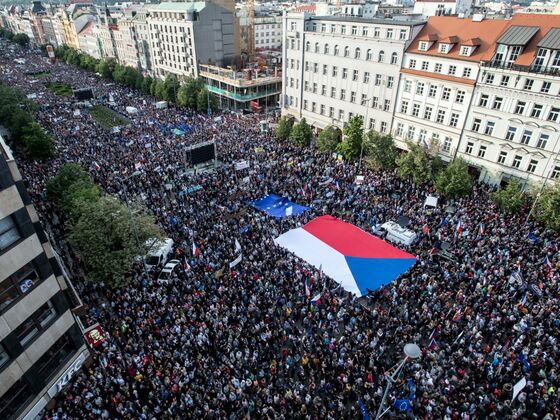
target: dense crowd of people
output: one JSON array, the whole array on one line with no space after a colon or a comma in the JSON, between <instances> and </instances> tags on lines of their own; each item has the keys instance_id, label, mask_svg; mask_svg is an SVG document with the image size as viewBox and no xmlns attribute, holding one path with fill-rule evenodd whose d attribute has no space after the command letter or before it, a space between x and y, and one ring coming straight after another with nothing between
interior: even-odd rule
<instances>
[{"instance_id":1,"label":"dense crowd of people","mask_svg":"<svg viewBox=\"0 0 560 420\"><path fill-rule=\"evenodd\" d=\"M107 194L142 200L175 246L174 256L189 263L167 285L155 281L162 266L154 267L147 277L140 266L134 268L130 285L119 289L84 281L77 260L68 261L88 308L87 325L99 322L109 337L94 351L94 365L80 372L43 417L50 419L104 418L358 418L363 415L358 399L371 416L377 412L386 382L385 374L401 361L404 343L417 343L422 350L421 358L407 362L388 395L386 416L456 419L491 418L559 418L560 308L557 235L530 221L525 224L527 209L514 216L501 213L489 198L490 187L477 184L469 196L427 212L423 207L425 197L432 192L430 185L418 187L392 173L364 170L365 183L356 185L357 164L275 139L271 130L261 132L259 121L275 117L224 112L210 117L179 108L155 109L155 100L64 63L51 64L38 55L17 53L27 61L20 65L5 50L0 54L1 80L36 95L39 122L56 138L57 157L49 162L31 161L22 156L17 160L43 221L53 233L56 247L64 251L63 229L53 207L43 198L46 182L66 162L80 163ZM274 244L273 238L322 214L330 214L371 232L374 225L406 215L419 239L405 250L417 256L417 263L399 279L359 299L338 287L331 279L323 279L319 271ZM131 121L117 133L102 127L72 98L54 96L43 84L49 80L67 83L74 88L93 88L94 100L126 116ZM259 198L271 192L311 207L304 215L276 220L245 205L246 200ZM214 139L220 164L212 170L193 172L186 161L185 147ZM304 289L306 281L322 297L319 305L311 305ZM227 264L236 257L235 240L240 241L243 261L231 270ZM512 402L513 386L524 377L528 383ZM410 399L410 410L401 411L393 405L396 399ZM189 128L179 137L168 128L181 123ZM247 160L251 168L235 171L233 162ZM193 241L201 251L196 258L190 250ZM127 115L126 106L138 108L137 114ZM29 72L49 72L40 80ZM449 247L446 253L438 252L443 242Z\"/></svg>"}]
</instances>

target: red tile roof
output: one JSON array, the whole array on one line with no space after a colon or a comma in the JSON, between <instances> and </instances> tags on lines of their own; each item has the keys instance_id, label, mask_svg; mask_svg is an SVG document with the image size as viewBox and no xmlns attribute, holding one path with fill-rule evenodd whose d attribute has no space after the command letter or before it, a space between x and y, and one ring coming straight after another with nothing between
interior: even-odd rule
<instances>
[{"instance_id":1,"label":"red tile roof","mask_svg":"<svg viewBox=\"0 0 560 420\"><path fill-rule=\"evenodd\" d=\"M479 22L475 22L468 18L463 18L443 16L437 16L429 18L427 23L407 49L407 53L412 53L424 55L451 58L476 62L483 60L490 60L494 54L495 46L495 42L499 36L510 24L510 20L483 20ZM470 45L466 43L473 39L473 35L476 35L480 43L471 56L459 56L460 48L456 46L446 54L438 52L438 43L436 43L427 51L420 51L418 48L418 41L435 36L440 40L451 37L456 37L458 40L457 44L464 45Z\"/></svg>"}]
</instances>

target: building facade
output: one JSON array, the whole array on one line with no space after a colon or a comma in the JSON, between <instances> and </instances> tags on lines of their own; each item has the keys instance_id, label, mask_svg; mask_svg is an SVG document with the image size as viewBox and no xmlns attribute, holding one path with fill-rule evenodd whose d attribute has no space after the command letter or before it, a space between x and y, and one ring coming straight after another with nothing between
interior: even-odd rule
<instances>
[{"instance_id":1,"label":"building facade","mask_svg":"<svg viewBox=\"0 0 560 420\"><path fill-rule=\"evenodd\" d=\"M459 154L479 170L481 180L495 184L514 178L523 184L531 183L538 184L560 176L560 102L558 98L560 90L560 16L556 15L531 15L515 14L507 27L496 40L492 56L483 60L472 105L470 109Z\"/></svg>"},{"instance_id":2,"label":"building facade","mask_svg":"<svg viewBox=\"0 0 560 420\"><path fill-rule=\"evenodd\" d=\"M233 64L236 58L235 21L234 13L217 4L209 2L182 2L178 3L161 3L148 8L149 14L147 21L149 26L153 69L154 75L162 78L169 74L174 74L178 76L198 76L198 64L210 64L222 67Z\"/></svg>"},{"instance_id":3,"label":"building facade","mask_svg":"<svg viewBox=\"0 0 560 420\"><path fill-rule=\"evenodd\" d=\"M406 141L416 142L440 153L445 160L451 160L456 156L467 118L480 68L479 61L491 57L495 40L507 25L507 21L487 21L476 22L469 19L461 19L453 17L432 17L407 49L402 67L392 133L399 148L406 149Z\"/></svg>"},{"instance_id":4,"label":"building facade","mask_svg":"<svg viewBox=\"0 0 560 420\"><path fill-rule=\"evenodd\" d=\"M254 51L265 50L277 50L281 49L282 43L282 15L267 15L261 16L257 15L254 19Z\"/></svg>"},{"instance_id":5,"label":"building facade","mask_svg":"<svg viewBox=\"0 0 560 420\"><path fill-rule=\"evenodd\" d=\"M0 419L20 418L33 419L64 386L89 356L77 319L71 310L77 307L76 296L69 282L64 275L60 264L42 228L37 214L32 204L14 160L9 149L0 136Z\"/></svg>"},{"instance_id":6,"label":"building facade","mask_svg":"<svg viewBox=\"0 0 560 420\"><path fill-rule=\"evenodd\" d=\"M245 110L250 109L254 111L265 111L278 107L281 90L282 77L278 69L248 69L243 72L236 72L230 69L226 69L214 66L201 64L199 67L200 75L204 81L208 91L214 94L218 100L218 104L220 109Z\"/></svg>"},{"instance_id":7,"label":"building facade","mask_svg":"<svg viewBox=\"0 0 560 420\"><path fill-rule=\"evenodd\" d=\"M367 128L386 133L390 132L401 64L406 47L423 26L423 22L397 21L381 19L366 19L343 17L315 17L303 12L302 14L287 14L284 19L283 72L282 113L299 119L304 118L315 127L321 129L332 124L341 127L354 115L361 115Z\"/></svg>"}]
</instances>

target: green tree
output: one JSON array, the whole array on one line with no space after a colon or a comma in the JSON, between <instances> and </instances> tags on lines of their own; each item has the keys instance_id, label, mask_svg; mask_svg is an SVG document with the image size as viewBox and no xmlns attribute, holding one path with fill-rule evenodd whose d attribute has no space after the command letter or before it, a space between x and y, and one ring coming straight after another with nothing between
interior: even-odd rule
<instances>
[{"instance_id":1,"label":"green tree","mask_svg":"<svg viewBox=\"0 0 560 420\"><path fill-rule=\"evenodd\" d=\"M199 112L207 112L208 104L213 112L217 109L217 102L215 97L206 89L203 89L199 91L197 99L197 108Z\"/></svg>"},{"instance_id":2,"label":"green tree","mask_svg":"<svg viewBox=\"0 0 560 420\"><path fill-rule=\"evenodd\" d=\"M96 70L99 73L105 78L111 78L113 77L113 73L117 64L115 60L111 58L112 59L101 59L98 64Z\"/></svg>"},{"instance_id":3,"label":"green tree","mask_svg":"<svg viewBox=\"0 0 560 420\"><path fill-rule=\"evenodd\" d=\"M408 152L401 155L397 160L397 168L399 176L403 178L410 179L415 185L419 185L432 179L432 160L430 155L422 147L415 143L407 142Z\"/></svg>"},{"instance_id":4,"label":"green tree","mask_svg":"<svg viewBox=\"0 0 560 420\"><path fill-rule=\"evenodd\" d=\"M85 184L87 183L92 184L89 174L79 165L74 163L70 163L62 166L58 171L54 177L50 178L47 183L46 190L48 199L59 205L66 196L67 196L73 184Z\"/></svg>"},{"instance_id":5,"label":"green tree","mask_svg":"<svg viewBox=\"0 0 560 420\"><path fill-rule=\"evenodd\" d=\"M14 35L12 40L21 46L24 47L29 45L30 40L28 36L29 35L27 35L23 33L19 33L15 35Z\"/></svg>"},{"instance_id":6,"label":"green tree","mask_svg":"<svg viewBox=\"0 0 560 420\"><path fill-rule=\"evenodd\" d=\"M366 134L366 142L364 145L365 153L367 157L368 165L375 169L393 170L396 166L396 162L398 157L398 151L391 135L384 135L372 130Z\"/></svg>"},{"instance_id":7,"label":"green tree","mask_svg":"<svg viewBox=\"0 0 560 420\"><path fill-rule=\"evenodd\" d=\"M278 122L275 129L275 134L278 139L285 140L289 138L290 136L293 124L293 120L285 117L282 117Z\"/></svg>"},{"instance_id":8,"label":"green tree","mask_svg":"<svg viewBox=\"0 0 560 420\"><path fill-rule=\"evenodd\" d=\"M143 79L143 80L141 89L143 93L147 95L151 95L151 87L153 83L153 78L150 76L148 76Z\"/></svg>"},{"instance_id":9,"label":"green tree","mask_svg":"<svg viewBox=\"0 0 560 420\"><path fill-rule=\"evenodd\" d=\"M443 170L438 174L435 180L435 187L438 192L446 197L454 198L467 195L472 191L473 181L468 171L468 164L461 157L453 161Z\"/></svg>"},{"instance_id":10,"label":"green tree","mask_svg":"<svg viewBox=\"0 0 560 420\"><path fill-rule=\"evenodd\" d=\"M501 188L497 191L491 194L491 198L494 203L503 211L510 213L514 213L518 211L527 199L526 195L522 189L520 184L515 181L510 181L505 188Z\"/></svg>"},{"instance_id":11,"label":"green tree","mask_svg":"<svg viewBox=\"0 0 560 420\"><path fill-rule=\"evenodd\" d=\"M32 158L43 159L47 159L53 157L55 152L55 147L52 139L42 128L38 123L31 123L24 128L22 137L22 141L25 146L26 150Z\"/></svg>"},{"instance_id":12,"label":"green tree","mask_svg":"<svg viewBox=\"0 0 560 420\"><path fill-rule=\"evenodd\" d=\"M332 125L327 127L318 134L317 141L317 147L319 151L324 152L334 152L341 140L341 133L340 129Z\"/></svg>"},{"instance_id":13,"label":"green tree","mask_svg":"<svg viewBox=\"0 0 560 420\"><path fill-rule=\"evenodd\" d=\"M204 87L204 82L199 78L188 77L184 84L186 90L185 94L186 102L186 107L193 109L197 109L198 103L198 94Z\"/></svg>"},{"instance_id":14,"label":"green tree","mask_svg":"<svg viewBox=\"0 0 560 420\"><path fill-rule=\"evenodd\" d=\"M176 96L180 86L176 76L173 74L168 74L165 79L164 84L165 89L163 99L167 101L175 103L177 100Z\"/></svg>"},{"instance_id":15,"label":"green tree","mask_svg":"<svg viewBox=\"0 0 560 420\"><path fill-rule=\"evenodd\" d=\"M97 200L83 200L76 204L80 209L80 216L70 223L70 241L79 248L88 273L89 280L97 282L105 282L112 286L125 286L130 280L129 272L137 255L144 255L148 251L147 240L155 237L160 238L162 235L151 217L138 207L134 209L132 217L126 207L113 197L105 196Z\"/></svg>"},{"instance_id":16,"label":"green tree","mask_svg":"<svg viewBox=\"0 0 560 420\"><path fill-rule=\"evenodd\" d=\"M342 142L337 147L337 151L347 159L351 159L360 156L364 134L362 123L362 116L357 115L352 117L344 129L344 137Z\"/></svg>"},{"instance_id":17,"label":"green tree","mask_svg":"<svg viewBox=\"0 0 560 420\"><path fill-rule=\"evenodd\" d=\"M298 145L303 147L309 145L311 140L312 134L312 129L308 124L305 118L301 118L303 119L298 123L293 126L291 132L290 136L293 142Z\"/></svg>"},{"instance_id":18,"label":"green tree","mask_svg":"<svg viewBox=\"0 0 560 420\"><path fill-rule=\"evenodd\" d=\"M164 99L165 95L165 85L163 81L161 80L156 80L155 83L154 92L154 96L159 99Z\"/></svg>"},{"instance_id":19,"label":"green tree","mask_svg":"<svg viewBox=\"0 0 560 420\"><path fill-rule=\"evenodd\" d=\"M187 93L187 89L185 85L181 85L177 92L177 104L182 107L188 106L187 105L188 100Z\"/></svg>"},{"instance_id":20,"label":"green tree","mask_svg":"<svg viewBox=\"0 0 560 420\"><path fill-rule=\"evenodd\" d=\"M541 194L535 198L536 201L534 214L536 219L542 222L549 228L560 232L560 182L557 180L554 184L548 185L543 189Z\"/></svg>"},{"instance_id":21,"label":"green tree","mask_svg":"<svg viewBox=\"0 0 560 420\"><path fill-rule=\"evenodd\" d=\"M87 180L82 180L71 184L60 202L60 207L64 214L68 217L71 222L77 220L82 215L80 211L82 207L79 205L84 202L93 202L101 198L101 192L98 186L96 185L88 178Z\"/></svg>"},{"instance_id":22,"label":"green tree","mask_svg":"<svg viewBox=\"0 0 560 420\"><path fill-rule=\"evenodd\" d=\"M30 113L20 107L16 107L12 109L12 113L9 118L5 124L10 133L11 137L16 141L20 141L21 140L25 130L33 122L33 118Z\"/></svg>"}]
</instances>

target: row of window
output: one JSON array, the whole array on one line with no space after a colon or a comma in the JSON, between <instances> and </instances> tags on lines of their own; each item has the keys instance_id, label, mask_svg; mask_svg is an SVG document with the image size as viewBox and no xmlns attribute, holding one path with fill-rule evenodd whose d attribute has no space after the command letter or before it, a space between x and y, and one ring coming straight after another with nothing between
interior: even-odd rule
<instances>
[{"instance_id":1,"label":"row of window","mask_svg":"<svg viewBox=\"0 0 560 420\"><path fill-rule=\"evenodd\" d=\"M319 63L312 63L305 61L305 71L309 72L310 71L316 74L319 72ZM375 74L374 83L377 87L381 85L383 81L383 74ZM355 82L360 80L359 74L359 70L351 70L351 80ZM342 79L349 79L349 68L342 68L340 74ZM364 83L370 83L370 72L363 72L361 81ZM392 88L394 84L394 76L387 76L386 84L387 88ZM339 70L337 66L332 66L331 68L330 75L333 77L338 77L339 73ZM329 76L328 65L324 64L322 66L321 74L325 76Z\"/></svg>"},{"instance_id":2,"label":"row of window","mask_svg":"<svg viewBox=\"0 0 560 420\"><path fill-rule=\"evenodd\" d=\"M327 116L330 118L334 118L337 116L339 121L346 121L345 119L346 115L349 121L354 115L352 112L348 112L348 116L343 109L338 110L338 116L336 113L334 107L328 107L322 103L318 107L316 102L311 102L304 100L303 108L307 111L313 112L322 115ZM386 121L381 121L380 126L379 132L384 133L388 131L388 125ZM368 129L375 129L376 124L376 120L370 117L368 125Z\"/></svg>"},{"instance_id":3,"label":"row of window","mask_svg":"<svg viewBox=\"0 0 560 420\"><path fill-rule=\"evenodd\" d=\"M433 98L437 98L440 86L432 84L421 82L416 82L415 90L415 94L423 96L426 91L428 97ZM452 89L447 87L441 87L441 100L446 101L450 101L451 99ZM465 99L466 91L462 90L457 90L454 97L454 102L459 104L463 104ZM412 92L412 80L405 80L403 90L408 93Z\"/></svg>"},{"instance_id":4,"label":"row of window","mask_svg":"<svg viewBox=\"0 0 560 420\"><path fill-rule=\"evenodd\" d=\"M545 111L545 106L541 104L533 104L532 108L526 101L518 100L515 104L513 111L514 114L527 116L538 119L545 119L551 122L558 122L560 114L560 107L551 107L546 114ZM505 98L496 96L490 101L490 94L481 94L478 102L478 106L497 110L501 110ZM530 110L530 112L526 111Z\"/></svg>"},{"instance_id":5,"label":"row of window","mask_svg":"<svg viewBox=\"0 0 560 420\"><path fill-rule=\"evenodd\" d=\"M374 53L372 49L368 49L364 57L363 58L361 48L358 47L351 50L349 46L345 46L343 52L343 57L358 59L364 59L372 62L374 58ZM312 52L327 55L331 53L331 48L329 44L325 43L322 50L318 41L314 45L313 52L311 49L311 44L308 40L305 45L305 52ZM376 54L376 61L380 63L385 62L386 56L385 52L382 50ZM390 57L389 64L398 64L398 52L393 52ZM340 45L333 45L332 53L335 57L341 55Z\"/></svg>"},{"instance_id":6,"label":"row of window","mask_svg":"<svg viewBox=\"0 0 560 420\"><path fill-rule=\"evenodd\" d=\"M451 150L452 141L453 141L451 137L447 136L443 139L443 144L441 141L439 133L433 133L429 141L428 138L428 133L426 129L420 129L419 131L418 138L416 139L416 127L409 125L405 135L405 128L404 124L399 122L396 126L395 131L395 137L402 138L409 140L416 140L420 143L429 147L428 143L440 145L439 146L442 153L449 154Z\"/></svg>"},{"instance_id":7,"label":"row of window","mask_svg":"<svg viewBox=\"0 0 560 420\"><path fill-rule=\"evenodd\" d=\"M508 165L508 166L516 169L520 169L523 160L523 156L519 155L515 155L510 163L507 162L509 153L506 151L501 151L498 156L497 163L503 165ZM482 159L485 158L488 146L484 145L480 145L476 154L474 151L474 142L468 142L465 149L465 153L471 155L476 156ZM535 159L530 159L526 166L525 171L529 173L535 173L536 170L539 164L539 161ZM551 176L553 178L557 178L560 174L560 167L555 167Z\"/></svg>"},{"instance_id":8,"label":"row of window","mask_svg":"<svg viewBox=\"0 0 560 420\"><path fill-rule=\"evenodd\" d=\"M482 125L482 118L474 118L471 130L476 132L482 132L486 135L491 136L494 134L494 130L496 123L493 121L487 121L482 131L481 131ZM525 145L530 145L534 133L532 129L524 128L519 139L519 143ZM539 133L535 147L542 149L546 149L546 147L550 138L550 135L546 133ZM516 141L518 127L511 126L506 130L505 140L512 141Z\"/></svg>"},{"instance_id":9,"label":"row of window","mask_svg":"<svg viewBox=\"0 0 560 420\"><path fill-rule=\"evenodd\" d=\"M33 372L36 378L46 384L63 364L67 362L76 352L77 348L68 331L62 336L33 364ZM0 418L8 419L13 418L24 408L35 395L35 393L25 378L21 378L10 387L4 394L0 396ZM2 354L6 354L0 345L0 362L2 359Z\"/></svg>"},{"instance_id":10,"label":"row of window","mask_svg":"<svg viewBox=\"0 0 560 420\"><path fill-rule=\"evenodd\" d=\"M446 122L446 118L447 110L443 109L437 109L437 111L431 106L425 106L423 112L421 113L421 103L413 103L411 108L409 105L409 101L403 100L401 104L400 111L401 113L410 115L417 118L421 118L427 120L434 121L439 124L443 124L445 123L450 127L457 127L459 120L460 114L456 112L451 112L450 115L449 121Z\"/></svg>"},{"instance_id":11,"label":"row of window","mask_svg":"<svg viewBox=\"0 0 560 420\"><path fill-rule=\"evenodd\" d=\"M422 71L430 71L430 67L432 72L437 73L443 73L443 63L437 62L421 61L419 66L416 59L410 59L408 64L408 68L413 69L418 69ZM463 78L471 78L472 74L472 68L468 67L464 67L461 74L458 70L457 65L447 65L446 74L452 76L460 76Z\"/></svg>"},{"instance_id":12,"label":"row of window","mask_svg":"<svg viewBox=\"0 0 560 420\"><path fill-rule=\"evenodd\" d=\"M401 29L397 30L393 28L387 28L363 26L359 27L355 25L349 27L350 29L345 25L330 24L324 23L311 22L306 29L313 32L327 33L358 36L365 37L372 36L373 38L396 39L397 34L399 40L406 40L408 36L407 33L408 33L407 29ZM290 31L297 31L297 23L293 20L290 24Z\"/></svg>"},{"instance_id":13,"label":"row of window","mask_svg":"<svg viewBox=\"0 0 560 420\"><path fill-rule=\"evenodd\" d=\"M380 104L378 97L372 97L368 99L366 94L361 94L359 102L355 91L350 91L350 95L347 95L346 89L340 89L338 96L336 87L331 87L330 94L330 98L338 99L343 101L347 100L352 103L357 103L363 106L371 105L372 108L379 108L386 112L391 112L391 103L390 99L386 99ZM312 89L306 80L304 89L308 92L318 94L317 88L317 84L313 82ZM320 94L323 96L327 96L327 90L325 85L323 85ZM305 99L304 104L307 102Z\"/></svg>"},{"instance_id":14,"label":"row of window","mask_svg":"<svg viewBox=\"0 0 560 420\"><path fill-rule=\"evenodd\" d=\"M516 87L518 82L516 79L512 79L510 75L503 75L500 77L496 77L497 75L493 73L487 73L484 77L483 82L487 84L493 85L497 85L503 87ZM539 84L534 79L526 78L522 85L522 89L527 91L544 93L545 94L551 93L552 83L548 81L543 81Z\"/></svg>"}]
</instances>

